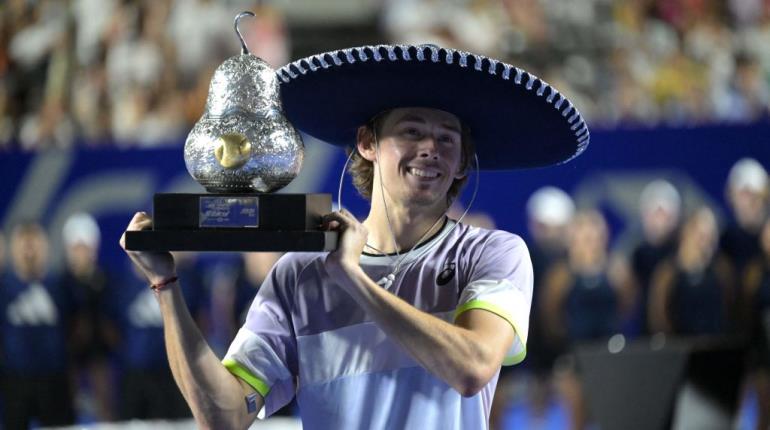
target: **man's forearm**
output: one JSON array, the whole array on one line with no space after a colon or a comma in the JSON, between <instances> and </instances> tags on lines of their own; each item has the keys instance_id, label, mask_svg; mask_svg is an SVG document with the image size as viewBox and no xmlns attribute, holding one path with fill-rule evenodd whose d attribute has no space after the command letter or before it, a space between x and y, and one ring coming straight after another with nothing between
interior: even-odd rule
<instances>
[{"instance_id":1,"label":"man's forearm","mask_svg":"<svg viewBox=\"0 0 770 430\"><path fill-rule=\"evenodd\" d=\"M450 385L464 395L473 395L486 385L498 370L504 354L500 354L499 348L492 348L475 333L470 330L454 325L417 309L408 303L377 285L357 266L347 271L345 288L388 336L399 344L419 363L426 369Z\"/></svg>"},{"instance_id":2,"label":"man's forearm","mask_svg":"<svg viewBox=\"0 0 770 430\"><path fill-rule=\"evenodd\" d=\"M246 428L254 418L247 415L243 391L239 382L220 362L203 337L188 310L178 284L173 283L162 290L157 294L163 317L165 342L169 362L173 375L199 426L203 428Z\"/></svg>"}]
</instances>

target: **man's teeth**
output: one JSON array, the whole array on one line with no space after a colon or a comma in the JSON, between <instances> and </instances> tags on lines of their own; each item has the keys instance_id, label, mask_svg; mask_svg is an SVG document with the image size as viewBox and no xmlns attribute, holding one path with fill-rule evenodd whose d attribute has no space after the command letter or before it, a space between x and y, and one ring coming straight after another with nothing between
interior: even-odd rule
<instances>
[{"instance_id":1,"label":"man's teeth","mask_svg":"<svg viewBox=\"0 0 770 430\"><path fill-rule=\"evenodd\" d=\"M410 168L408 172L416 176L428 178L435 178L439 176L439 173L424 170L415 168Z\"/></svg>"}]
</instances>

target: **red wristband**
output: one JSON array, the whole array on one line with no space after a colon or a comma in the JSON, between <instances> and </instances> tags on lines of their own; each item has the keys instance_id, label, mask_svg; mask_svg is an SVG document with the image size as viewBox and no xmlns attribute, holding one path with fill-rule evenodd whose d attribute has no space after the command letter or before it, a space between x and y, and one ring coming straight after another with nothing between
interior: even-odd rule
<instances>
[{"instance_id":1,"label":"red wristband","mask_svg":"<svg viewBox=\"0 0 770 430\"><path fill-rule=\"evenodd\" d=\"M153 291L158 291L162 289L166 286L177 281L178 281L178 276L174 276L172 277L167 279L159 283L155 284L151 284L150 287Z\"/></svg>"}]
</instances>

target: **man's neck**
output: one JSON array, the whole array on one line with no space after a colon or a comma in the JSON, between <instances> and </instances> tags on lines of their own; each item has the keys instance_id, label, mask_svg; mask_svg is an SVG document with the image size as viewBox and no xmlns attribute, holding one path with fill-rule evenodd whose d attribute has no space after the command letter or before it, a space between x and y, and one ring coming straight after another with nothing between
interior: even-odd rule
<instances>
[{"instance_id":1,"label":"man's neck","mask_svg":"<svg viewBox=\"0 0 770 430\"><path fill-rule=\"evenodd\" d=\"M365 252L379 252L389 254L397 252L402 253L407 252L419 243L423 242L437 233L443 225L443 217L446 212L446 208L439 205L432 207L408 207L391 203L387 204L387 216L382 200L377 200L373 198L372 207L368 216L363 223L369 231L367 244L376 249L366 247ZM398 248L394 248L394 238Z\"/></svg>"}]
</instances>

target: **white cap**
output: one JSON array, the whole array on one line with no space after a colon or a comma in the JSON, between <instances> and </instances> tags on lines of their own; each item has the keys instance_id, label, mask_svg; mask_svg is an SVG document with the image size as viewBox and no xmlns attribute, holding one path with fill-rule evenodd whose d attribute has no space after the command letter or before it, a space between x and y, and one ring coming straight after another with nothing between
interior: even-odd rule
<instances>
[{"instance_id":1,"label":"white cap","mask_svg":"<svg viewBox=\"0 0 770 430\"><path fill-rule=\"evenodd\" d=\"M768 181L768 176L766 171L761 164L754 159L750 158L744 158L736 162L731 169L728 178L728 185L729 189L734 190L747 189L756 192L762 192L766 189Z\"/></svg>"},{"instance_id":2,"label":"white cap","mask_svg":"<svg viewBox=\"0 0 770 430\"><path fill-rule=\"evenodd\" d=\"M644 188L641 194L639 203L641 212L646 213L651 210L662 209L677 216L679 215L681 206L681 197L677 190L672 184L665 180L660 179L651 182Z\"/></svg>"},{"instance_id":3,"label":"white cap","mask_svg":"<svg viewBox=\"0 0 770 430\"><path fill-rule=\"evenodd\" d=\"M551 186L547 186L539 189L532 194L527 203L527 213L530 218L545 224L558 226L567 224L571 219L575 211L575 206L571 197L565 192L558 188Z\"/></svg>"},{"instance_id":4,"label":"white cap","mask_svg":"<svg viewBox=\"0 0 770 430\"><path fill-rule=\"evenodd\" d=\"M63 238L65 245L70 246L81 243L90 247L95 248L99 246L100 240L100 230L98 225L92 216L86 213L77 213L70 216L65 223L62 232Z\"/></svg>"}]
</instances>

